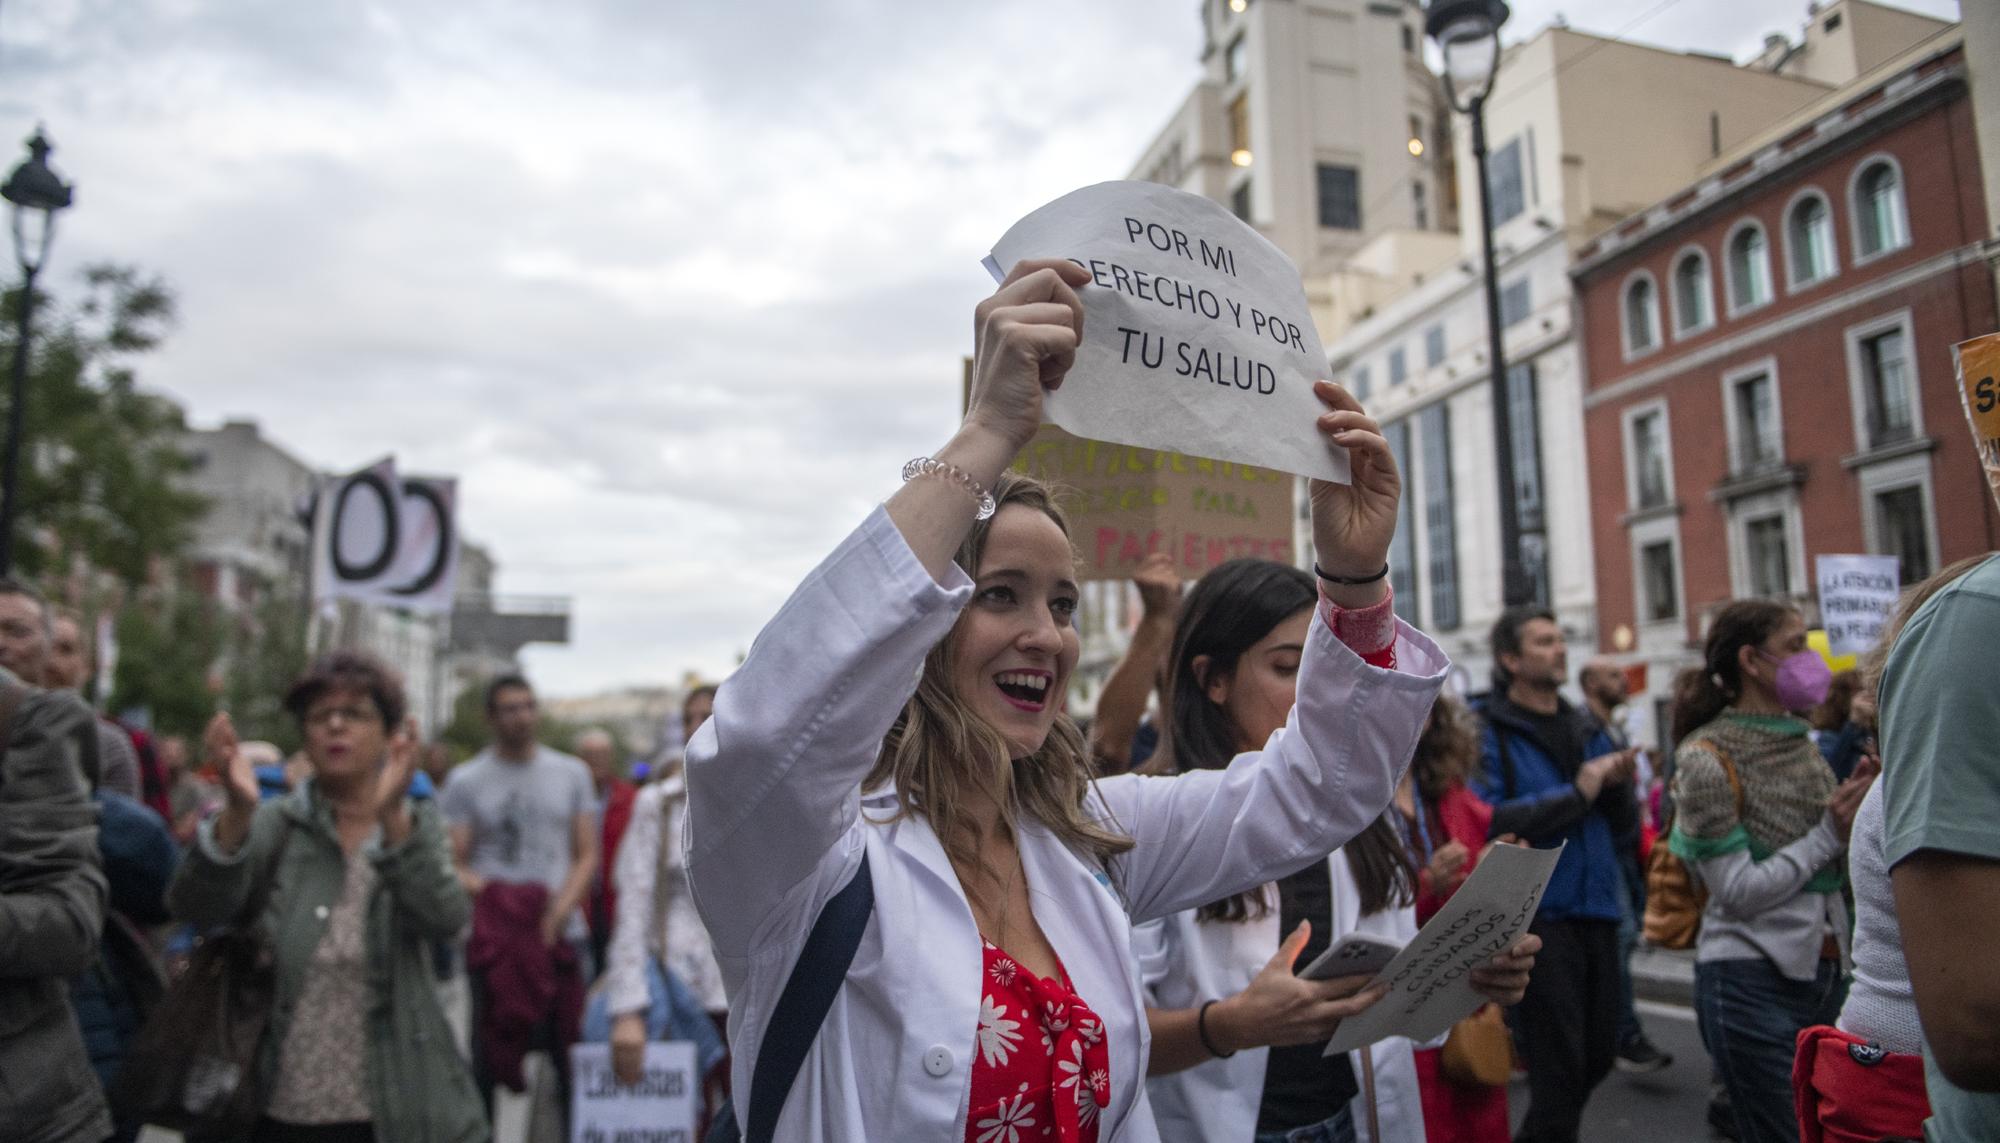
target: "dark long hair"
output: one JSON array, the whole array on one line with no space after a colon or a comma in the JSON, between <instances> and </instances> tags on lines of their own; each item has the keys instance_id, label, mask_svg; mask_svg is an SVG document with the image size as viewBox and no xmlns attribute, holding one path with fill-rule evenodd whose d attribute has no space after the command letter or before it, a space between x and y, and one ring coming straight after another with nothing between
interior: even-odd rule
<instances>
[{"instance_id":1,"label":"dark long hair","mask_svg":"<svg viewBox=\"0 0 2000 1143\"><path fill-rule=\"evenodd\" d=\"M1160 749L1147 769L1154 774L1225 768L1237 752L1234 728L1227 712L1207 698L1206 683L1235 670L1242 655L1281 623L1317 603L1317 588L1311 576L1297 568L1265 560L1239 559L1223 563L1204 575L1188 592L1181 607L1168 662L1167 707ZM1237 922L1265 915L1271 906L1262 890L1254 889L1203 906L1197 919ZM1207 657L1205 673L1195 670L1195 659Z\"/></svg>"},{"instance_id":2,"label":"dark long hair","mask_svg":"<svg viewBox=\"0 0 2000 1143\"><path fill-rule=\"evenodd\" d=\"M1689 735L1718 716L1743 693L1739 650L1747 646L1758 646L1775 634L1798 611L1789 604L1763 599L1737 600L1723 607L1710 623L1702 666L1685 669L1675 680L1672 734L1676 746Z\"/></svg>"},{"instance_id":3,"label":"dark long hair","mask_svg":"<svg viewBox=\"0 0 2000 1143\"><path fill-rule=\"evenodd\" d=\"M1413 859L1390 815L1400 812L1392 806L1342 847L1360 894L1359 915L1369 916L1389 908L1414 905L1417 876Z\"/></svg>"}]
</instances>

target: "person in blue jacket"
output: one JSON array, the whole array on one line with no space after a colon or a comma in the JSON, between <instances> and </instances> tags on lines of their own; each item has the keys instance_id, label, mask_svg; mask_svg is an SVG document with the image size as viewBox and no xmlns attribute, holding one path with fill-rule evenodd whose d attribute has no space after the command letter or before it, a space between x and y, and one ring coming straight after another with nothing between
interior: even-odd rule
<instances>
[{"instance_id":1,"label":"person in blue jacket","mask_svg":"<svg viewBox=\"0 0 2000 1143\"><path fill-rule=\"evenodd\" d=\"M96 963L71 980L71 1000L91 1063L107 1094L111 1091L134 1036L163 995L167 985L147 933L172 919L165 905L165 893L179 862L179 851L164 821L145 804L115 791L98 789L92 797L99 810L99 852L110 895ZM120 1143L135 1138L140 1125L119 1117L111 1139Z\"/></svg>"},{"instance_id":2,"label":"person in blue jacket","mask_svg":"<svg viewBox=\"0 0 2000 1143\"><path fill-rule=\"evenodd\" d=\"M1509 1012L1519 1050L1529 1070L1530 1105L1514 1143L1574 1143L1589 1094L1614 1066L1620 1010L1619 920L1625 887L1619 863L1619 840L1636 834L1638 808L1632 785L1634 753L1617 747L1601 723L1563 699L1559 689L1567 677L1566 642L1553 613L1544 607L1518 606L1505 611L1491 632L1495 691L1479 709L1483 719L1483 771L1474 790L1494 807L1491 835L1514 834L1539 849L1565 846L1530 929L1543 939L1542 957L1521 1004Z\"/></svg>"}]
</instances>

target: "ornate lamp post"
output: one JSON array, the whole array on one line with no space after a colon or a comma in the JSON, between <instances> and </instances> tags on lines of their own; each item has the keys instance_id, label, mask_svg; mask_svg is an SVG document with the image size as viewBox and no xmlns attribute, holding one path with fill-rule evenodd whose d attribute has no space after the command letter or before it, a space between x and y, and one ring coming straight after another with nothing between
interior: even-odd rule
<instances>
[{"instance_id":1,"label":"ornate lamp post","mask_svg":"<svg viewBox=\"0 0 2000 1143\"><path fill-rule=\"evenodd\" d=\"M36 277L47 257L55 227L55 213L71 206L74 191L49 168L47 160L52 148L40 127L27 142L30 157L16 167L0 191L0 196L10 202L15 253L24 279L17 313L18 323L4 457L4 475L0 475L0 575L11 575L15 524L18 511L18 470L22 442Z\"/></svg>"},{"instance_id":2,"label":"ornate lamp post","mask_svg":"<svg viewBox=\"0 0 2000 1143\"><path fill-rule=\"evenodd\" d=\"M1521 531L1513 450L1512 413L1507 384L1484 115L1485 104L1495 82L1500 61L1499 29L1511 14L1504 0L1436 0L1427 10L1426 31L1442 50L1446 93L1455 111L1469 117L1479 193L1491 374L1492 414L1500 504L1503 606L1528 602L1531 592L1521 552Z\"/></svg>"}]
</instances>

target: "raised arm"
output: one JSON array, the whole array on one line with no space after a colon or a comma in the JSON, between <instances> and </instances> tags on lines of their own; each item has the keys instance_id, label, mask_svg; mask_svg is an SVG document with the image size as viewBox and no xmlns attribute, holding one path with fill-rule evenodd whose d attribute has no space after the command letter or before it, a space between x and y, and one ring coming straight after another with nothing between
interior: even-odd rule
<instances>
[{"instance_id":1,"label":"raised arm","mask_svg":"<svg viewBox=\"0 0 2000 1143\"><path fill-rule=\"evenodd\" d=\"M932 457L948 469L910 481L812 573L759 636L743 666L718 689L714 715L689 745L687 847L691 887L720 958L741 958L781 903L828 896L835 886L810 874L858 819L860 788L889 729L913 691L924 656L950 629L971 588L952 560L975 521L980 502L963 481L990 490L1040 423L1042 393L1058 386L1074 358L1083 312L1074 290L1088 273L1066 261L1022 263L976 312L977 357L970 407L960 431Z\"/></svg>"},{"instance_id":2,"label":"raised arm","mask_svg":"<svg viewBox=\"0 0 2000 1143\"><path fill-rule=\"evenodd\" d=\"M1383 811L1412 755L1431 703L1442 686L1450 661L1427 637L1399 623L1394 670L1369 666L1315 618L1300 663L1297 702L1285 727L1276 732L1261 752L1234 759L1225 769L1193 771L1173 777L1119 776L1095 784L1109 817L1134 838L1136 847L1118 860L1128 907L1136 921L1161 916L1235 893L1294 872L1346 843Z\"/></svg>"},{"instance_id":3,"label":"raised arm","mask_svg":"<svg viewBox=\"0 0 2000 1143\"><path fill-rule=\"evenodd\" d=\"M1322 381L1315 390L1328 408L1315 427L1352 456L1352 485L1312 482L1312 518L1323 608L1311 624L1298 670L1297 701L1286 724L1254 757L1239 757L1223 770L1201 770L1170 778L1123 777L1103 780L1096 786L1110 816L1135 840L1135 848L1119 860L1128 906L1140 921L1200 904L1290 873L1347 842L1385 809L1414 749L1450 662L1431 640L1389 616L1386 555L1402 486L1386 441L1350 394ZM1371 666L1353 647L1382 648L1390 648L1394 667ZM1368 626L1373 639L1349 629L1348 624Z\"/></svg>"},{"instance_id":4,"label":"raised arm","mask_svg":"<svg viewBox=\"0 0 2000 1143\"><path fill-rule=\"evenodd\" d=\"M455 874L450 844L436 805L432 800L415 801L408 796L416 773L419 733L412 718L390 739L386 761L375 782L373 805L380 832L379 843L371 855L380 884L390 893L400 916L414 933L437 939L455 937L470 921L470 899Z\"/></svg>"},{"instance_id":5,"label":"raised arm","mask_svg":"<svg viewBox=\"0 0 2000 1143\"><path fill-rule=\"evenodd\" d=\"M1181 587L1179 575L1171 557L1163 553L1153 553L1139 567L1132 578L1142 601L1142 616L1121 659L1107 677L1098 701L1090 733L1091 752L1102 774L1121 773L1133 767L1132 747L1150 695L1168 654L1174 630Z\"/></svg>"}]
</instances>

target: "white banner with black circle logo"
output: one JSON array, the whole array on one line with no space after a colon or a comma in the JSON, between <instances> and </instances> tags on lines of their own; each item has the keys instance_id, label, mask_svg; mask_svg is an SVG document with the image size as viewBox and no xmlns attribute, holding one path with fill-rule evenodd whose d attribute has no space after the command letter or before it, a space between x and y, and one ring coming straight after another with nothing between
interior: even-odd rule
<instances>
[{"instance_id":1,"label":"white banner with black circle logo","mask_svg":"<svg viewBox=\"0 0 2000 1143\"><path fill-rule=\"evenodd\" d=\"M428 612L448 612L453 602L458 564L455 479L399 476L393 458L387 458L365 469L327 481L320 490L314 524L314 596L316 601L344 598Z\"/></svg>"}]
</instances>

